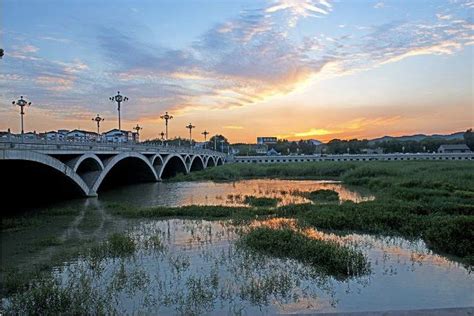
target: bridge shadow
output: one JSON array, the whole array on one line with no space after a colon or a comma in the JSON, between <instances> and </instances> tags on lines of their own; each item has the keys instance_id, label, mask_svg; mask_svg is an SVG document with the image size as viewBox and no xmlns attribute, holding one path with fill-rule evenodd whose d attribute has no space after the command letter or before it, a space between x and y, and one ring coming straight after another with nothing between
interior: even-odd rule
<instances>
[{"instance_id":1,"label":"bridge shadow","mask_svg":"<svg viewBox=\"0 0 474 316\"><path fill-rule=\"evenodd\" d=\"M32 161L3 160L0 164L0 173L2 176L0 183L0 189L2 200L2 214L8 214L10 211L15 212L23 208L30 208L49 204L60 201L84 196L84 192L78 187L76 183L59 171L44 164Z\"/></svg>"},{"instance_id":2,"label":"bridge shadow","mask_svg":"<svg viewBox=\"0 0 474 316\"><path fill-rule=\"evenodd\" d=\"M153 182L157 180L153 172L147 164L140 159L134 157L130 157L121 160L114 165L107 174L98 188L98 192L112 189L120 186L144 182Z\"/></svg>"},{"instance_id":3,"label":"bridge shadow","mask_svg":"<svg viewBox=\"0 0 474 316\"><path fill-rule=\"evenodd\" d=\"M181 158L177 156L172 156L167 162L164 166L163 168L164 168L161 173L161 178L163 179L167 179L175 176L178 174L185 174L187 173L187 169L185 163Z\"/></svg>"}]
</instances>

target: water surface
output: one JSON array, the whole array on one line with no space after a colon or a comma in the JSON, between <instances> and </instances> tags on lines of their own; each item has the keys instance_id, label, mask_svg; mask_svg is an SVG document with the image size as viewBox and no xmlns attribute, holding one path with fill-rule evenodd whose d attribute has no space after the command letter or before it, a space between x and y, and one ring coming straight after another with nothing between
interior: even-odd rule
<instances>
[{"instance_id":1,"label":"water surface","mask_svg":"<svg viewBox=\"0 0 474 316\"><path fill-rule=\"evenodd\" d=\"M56 252L80 241L92 239L101 241L112 232L121 231L133 239L138 248L130 255L125 257L92 259L84 257L69 259L56 267L53 274L64 284L88 283L94 296L103 298L118 314L130 313L225 314L310 313L321 312L417 309L474 306L474 276L466 267L445 257L432 253L421 240L409 241L405 239L361 234L338 235L312 229L303 230L309 237L334 241L362 251L370 262L371 272L367 275L344 280L337 280L295 260L278 259L250 251L238 244L240 233L252 227L264 225L276 228L283 224L296 229L296 222L291 219L273 219L249 223L243 226L235 225L229 221L128 219L113 216L107 210L107 202L123 202L137 206L177 206L195 204L241 206L240 196L250 195L281 198L281 204L309 202L294 192L327 189L338 191L341 201L363 202L374 198L370 195L347 187L340 183L324 181L247 180L229 183L196 182L186 183L155 183L125 187L104 193L97 198L65 202L61 207L77 209L80 213L63 229L58 229L60 217L53 218L48 227L34 226L20 231L2 232L2 267L9 265L23 269L36 262L53 257ZM61 245L32 252L47 232L59 241Z\"/></svg>"},{"instance_id":2,"label":"water surface","mask_svg":"<svg viewBox=\"0 0 474 316\"><path fill-rule=\"evenodd\" d=\"M107 201L125 202L142 206L173 206L196 205L212 205L245 206L243 199L246 195L251 196L276 198L280 199L279 205L306 203L312 202L296 193L301 192L307 192L319 190L332 190L339 193L340 202L346 201L361 202L375 199L372 195L352 189L336 181L292 180L260 179L244 180L232 182L176 182L148 183L124 187L111 191L101 193L100 200Z\"/></svg>"}]
</instances>

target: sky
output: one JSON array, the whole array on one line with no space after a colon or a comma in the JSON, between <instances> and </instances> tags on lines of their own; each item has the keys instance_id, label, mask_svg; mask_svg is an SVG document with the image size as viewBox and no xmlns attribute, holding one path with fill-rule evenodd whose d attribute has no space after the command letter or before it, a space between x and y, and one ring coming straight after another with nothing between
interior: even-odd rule
<instances>
[{"instance_id":1,"label":"sky","mask_svg":"<svg viewBox=\"0 0 474 316\"><path fill-rule=\"evenodd\" d=\"M156 138L165 128L160 116L166 111L174 116L169 125L170 137L187 137L189 132L185 127L190 122L195 125L194 138L201 141L201 131L225 135L232 142L255 142L257 136L275 136L292 140L315 139L326 141L333 139L371 138L389 135L448 133L466 130L474 125L473 71L474 17L474 0L269 0L265 1L163 0L1 0L0 5L0 45L6 52L0 63L0 130L20 131L19 108L11 103L22 95L33 104L25 110L25 130L40 132L59 129L96 129L92 119L97 113L106 119L101 125L102 131L118 127L116 105L108 99L119 91L130 99L121 107L122 127L129 130L138 123L142 128L141 139Z\"/></svg>"}]
</instances>

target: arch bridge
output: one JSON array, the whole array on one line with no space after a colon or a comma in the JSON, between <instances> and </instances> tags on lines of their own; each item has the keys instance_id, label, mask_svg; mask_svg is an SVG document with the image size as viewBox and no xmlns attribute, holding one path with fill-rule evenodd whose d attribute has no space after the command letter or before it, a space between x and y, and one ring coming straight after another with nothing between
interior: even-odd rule
<instances>
[{"instance_id":1,"label":"arch bridge","mask_svg":"<svg viewBox=\"0 0 474 316\"><path fill-rule=\"evenodd\" d=\"M2 174L2 193L9 194L24 192L26 197L37 191L43 194L49 193L74 196L97 196L98 192L108 187L124 183L160 181L167 178L224 164L226 160L225 154L209 150L199 150L183 147L148 145L133 143L129 144L85 142L65 142L6 140L0 139L0 174Z\"/></svg>"}]
</instances>

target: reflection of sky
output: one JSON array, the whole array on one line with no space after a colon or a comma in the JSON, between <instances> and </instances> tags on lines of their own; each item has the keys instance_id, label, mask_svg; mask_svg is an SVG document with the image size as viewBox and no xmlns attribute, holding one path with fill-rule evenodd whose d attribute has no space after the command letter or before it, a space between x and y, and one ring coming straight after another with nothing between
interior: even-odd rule
<instances>
[{"instance_id":1,"label":"reflection of sky","mask_svg":"<svg viewBox=\"0 0 474 316\"><path fill-rule=\"evenodd\" d=\"M169 220L143 220L129 230L140 246L151 236L159 236L166 249L162 255L143 249L132 259L124 259L125 267L130 270L139 269L147 272L150 282L146 291L139 290L131 295L122 295L120 302L128 309L141 300L148 291L156 296L162 295L163 291L172 297L177 297L187 292L189 278L201 278L202 283L215 272L218 276L220 293L229 292L233 299L229 300L217 298L214 302L211 314L226 313L233 304L249 313L284 311L288 312L323 311L353 311L415 309L471 306L474 298L474 278L465 268L446 259L438 259L419 241L412 242L399 238L388 238L354 234L342 237L314 231L311 236L350 244L362 250L370 262L372 270L371 275L343 282L319 276L310 268L290 260L282 260L264 256L255 256L232 246L237 237L236 228L223 222L214 221L173 219ZM257 306L241 299L240 292L253 282L261 283L274 277L287 280L278 288L287 294L283 297L275 293L268 297L268 306ZM110 259L104 271L104 278L111 276L114 269L120 268L120 261ZM295 224L284 220L277 219L261 223L276 227ZM172 312L176 305L160 308L160 312ZM154 288L162 281L160 289Z\"/></svg>"},{"instance_id":2,"label":"reflection of sky","mask_svg":"<svg viewBox=\"0 0 474 316\"><path fill-rule=\"evenodd\" d=\"M123 125L128 128L140 121L145 138L156 137L163 128L158 116L167 109L175 115L170 128L171 135L187 136L184 126L191 121L200 129L226 135L233 141L255 141L255 136L276 135L292 139L305 138L321 139L381 136L386 133L445 132L461 130L472 126L472 83L473 5L472 0L384 0L338 1L334 0L142 1L117 1L4 0L1 4L2 19L1 46L6 50L0 66L0 130L18 130L18 109L10 105L12 99L24 95L33 101L33 106L27 110L26 129L39 131L61 128L94 128L91 117L100 112L105 118L103 129L116 127L115 108L107 98L119 89L131 99L122 108Z\"/></svg>"},{"instance_id":3,"label":"reflection of sky","mask_svg":"<svg viewBox=\"0 0 474 316\"><path fill-rule=\"evenodd\" d=\"M348 188L342 184L329 181L297 180L271 180L259 179L257 180L245 180L234 182L217 183L209 182L148 183L120 188L101 194L100 200L117 200L141 206L172 206L195 205L215 205L244 206L243 200L246 196L269 197L281 199L280 205L284 205L296 203L307 203L311 201L297 195L297 191L306 192L325 189L339 192L340 201L349 201L360 202L374 199L369 195L363 195Z\"/></svg>"}]
</instances>

